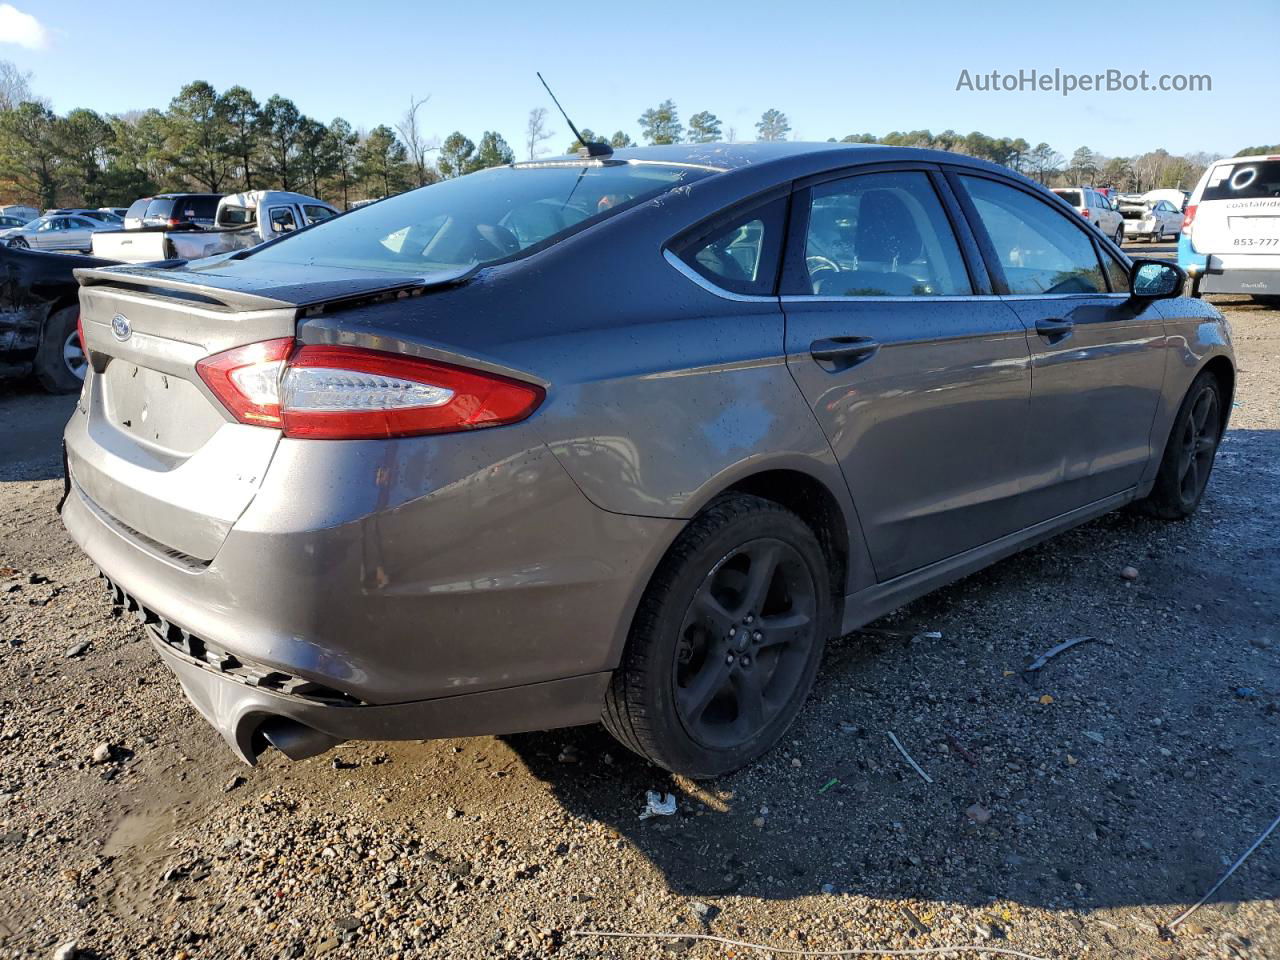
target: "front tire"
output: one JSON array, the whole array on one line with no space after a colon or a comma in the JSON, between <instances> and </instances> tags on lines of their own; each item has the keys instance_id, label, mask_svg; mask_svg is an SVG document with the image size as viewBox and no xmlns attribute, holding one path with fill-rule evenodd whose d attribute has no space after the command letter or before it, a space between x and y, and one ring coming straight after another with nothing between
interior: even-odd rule
<instances>
[{"instance_id":1,"label":"front tire","mask_svg":"<svg viewBox=\"0 0 1280 960\"><path fill-rule=\"evenodd\" d=\"M1117 247L1122 247L1124 238L1124 233L1123 226L1117 228L1113 238L1114 242Z\"/></svg>"},{"instance_id":2,"label":"front tire","mask_svg":"<svg viewBox=\"0 0 1280 960\"><path fill-rule=\"evenodd\" d=\"M603 724L622 744L666 770L696 778L718 777L746 765L773 747L799 712L812 686L831 627L831 587L828 567L814 531L794 514L775 502L744 494L728 494L712 502L679 536L657 569L638 608L621 661L606 695Z\"/></svg>"},{"instance_id":3,"label":"front tire","mask_svg":"<svg viewBox=\"0 0 1280 960\"><path fill-rule=\"evenodd\" d=\"M19 236L10 239L7 243L7 246L17 249L29 249L29 244L24 237Z\"/></svg>"},{"instance_id":4,"label":"front tire","mask_svg":"<svg viewBox=\"0 0 1280 960\"><path fill-rule=\"evenodd\" d=\"M80 343L77 322L79 310L75 305L57 311L49 317L34 362L34 372L38 381L44 389L52 393L71 393L81 389L88 366L87 358Z\"/></svg>"},{"instance_id":5,"label":"front tire","mask_svg":"<svg viewBox=\"0 0 1280 960\"><path fill-rule=\"evenodd\" d=\"M1195 513L1205 492L1223 430L1223 402L1221 386L1212 372L1202 371L1194 380L1183 401L1176 416L1153 489L1142 505L1147 513L1166 520L1183 520Z\"/></svg>"}]
</instances>

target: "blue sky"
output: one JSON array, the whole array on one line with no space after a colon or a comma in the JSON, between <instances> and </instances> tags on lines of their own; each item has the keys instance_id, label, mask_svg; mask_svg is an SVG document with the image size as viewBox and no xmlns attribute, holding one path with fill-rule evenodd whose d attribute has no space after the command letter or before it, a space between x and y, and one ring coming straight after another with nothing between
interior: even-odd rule
<instances>
[{"instance_id":1,"label":"blue sky","mask_svg":"<svg viewBox=\"0 0 1280 960\"><path fill-rule=\"evenodd\" d=\"M1226 7L1170 0L1149 5L1081 2L1067 5L1015 3L937 4L934 10L908 3L747 0L695 3L543 2L403 3L270 0L189 4L143 0L7 0L39 26L0 10L0 56L35 74L34 87L60 111L80 105L106 112L165 105L184 82L202 78L221 90L239 82L263 100L278 91L324 122L340 115L363 128L398 121L411 94L432 97L421 114L425 131L443 137L457 128L476 140L485 128L502 132L519 154L530 107L552 106L533 74L540 68L578 124L606 134L621 127L637 139L639 113L667 97L676 100L682 118L710 109L741 139L751 139L761 111L774 106L787 114L798 140L923 128L1042 139L1066 155L1083 143L1109 156L1153 149L1232 153L1244 146L1280 141L1274 97L1280 16L1277 0L1237 0ZM1210 93L980 93L955 90L962 68L972 73L1056 68L1081 74L1113 69L1212 75ZM552 145L558 153L573 138L556 115Z\"/></svg>"}]
</instances>

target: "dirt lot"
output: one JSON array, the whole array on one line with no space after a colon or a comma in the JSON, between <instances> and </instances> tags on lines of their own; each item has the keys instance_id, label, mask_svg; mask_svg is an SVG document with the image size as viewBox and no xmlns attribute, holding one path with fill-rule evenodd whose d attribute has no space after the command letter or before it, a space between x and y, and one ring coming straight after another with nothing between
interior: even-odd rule
<instances>
[{"instance_id":1,"label":"dirt lot","mask_svg":"<svg viewBox=\"0 0 1280 960\"><path fill-rule=\"evenodd\" d=\"M89 562L73 548L53 512L62 487L55 442L72 403L19 385L0 389L0 925L0 956L46 957L73 939L81 957L711 957L760 955L707 942L582 939L573 929L703 932L790 948L931 947L978 942L1047 957L1280 958L1280 833L1274 835L1172 940L1157 928L1199 897L1280 810L1280 314L1226 297L1241 366L1237 406L1204 507L1192 521L1171 526L1125 513L1109 516L952 586L831 647L813 699L781 749L752 769L708 785L675 780L626 753L597 728L475 740L351 745L295 765L272 753L256 770L241 766L189 706L134 622L113 609ZM675 792L677 815L638 820L647 789ZM1034 675L1022 668L1057 641L1093 635ZM892 730L934 781L928 785L907 766L886 736Z\"/></svg>"}]
</instances>

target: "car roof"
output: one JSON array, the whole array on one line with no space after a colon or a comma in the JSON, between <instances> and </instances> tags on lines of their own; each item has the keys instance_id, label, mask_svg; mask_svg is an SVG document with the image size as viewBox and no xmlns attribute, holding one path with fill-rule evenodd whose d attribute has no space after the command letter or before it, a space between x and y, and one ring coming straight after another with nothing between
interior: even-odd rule
<instances>
[{"instance_id":1,"label":"car roof","mask_svg":"<svg viewBox=\"0 0 1280 960\"><path fill-rule=\"evenodd\" d=\"M728 171L767 166L781 176L803 176L824 170L866 163L908 161L955 164L997 171L1018 176L1008 169L984 160L950 152L923 148L859 143L784 141L738 143L677 144L618 149L612 154L614 160L695 165L721 171ZM514 166L540 166L555 163L573 164L582 162L574 154L515 164Z\"/></svg>"}]
</instances>

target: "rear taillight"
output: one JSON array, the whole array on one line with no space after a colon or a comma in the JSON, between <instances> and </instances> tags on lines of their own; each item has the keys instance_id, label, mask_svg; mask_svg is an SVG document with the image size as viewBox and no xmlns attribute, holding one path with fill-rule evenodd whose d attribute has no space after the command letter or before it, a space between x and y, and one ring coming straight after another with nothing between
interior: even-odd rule
<instances>
[{"instance_id":1,"label":"rear taillight","mask_svg":"<svg viewBox=\"0 0 1280 960\"><path fill-rule=\"evenodd\" d=\"M317 345L296 346L290 337L235 348L198 362L197 373L228 410L242 423L281 428L286 436L319 439L350 439L396 437L460 431L513 423L528 417L542 401L545 392L538 386L494 374L430 360L358 348Z\"/></svg>"},{"instance_id":2,"label":"rear taillight","mask_svg":"<svg viewBox=\"0 0 1280 960\"><path fill-rule=\"evenodd\" d=\"M1196 214L1197 206L1193 204L1187 206L1184 211L1184 215L1182 223L1182 230L1186 231L1191 228Z\"/></svg>"},{"instance_id":3,"label":"rear taillight","mask_svg":"<svg viewBox=\"0 0 1280 960\"><path fill-rule=\"evenodd\" d=\"M1080 211L1082 218L1089 219L1091 215L1089 208L1084 208Z\"/></svg>"},{"instance_id":4,"label":"rear taillight","mask_svg":"<svg viewBox=\"0 0 1280 960\"><path fill-rule=\"evenodd\" d=\"M83 315L78 312L76 324L77 328L77 333L81 349L87 358L88 355L87 344L85 337L83 321Z\"/></svg>"},{"instance_id":5,"label":"rear taillight","mask_svg":"<svg viewBox=\"0 0 1280 960\"><path fill-rule=\"evenodd\" d=\"M173 228L178 227L182 222L176 218L169 218L167 222L168 227Z\"/></svg>"}]
</instances>

